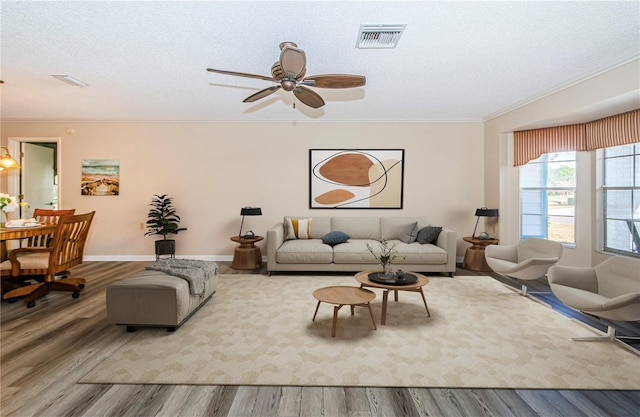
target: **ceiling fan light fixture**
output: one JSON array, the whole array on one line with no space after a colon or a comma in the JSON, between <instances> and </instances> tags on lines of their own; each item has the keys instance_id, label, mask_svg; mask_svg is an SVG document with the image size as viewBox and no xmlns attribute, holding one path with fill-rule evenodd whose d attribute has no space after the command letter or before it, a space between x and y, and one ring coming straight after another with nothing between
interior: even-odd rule
<instances>
[{"instance_id":1,"label":"ceiling fan light fixture","mask_svg":"<svg viewBox=\"0 0 640 417\"><path fill-rule=\"evenodd\" d=\"M71 76L67 75L53 75L51 76L73 86L84 87L88 86L88 84Z\"/></svg>"},{"instance_id":2,"label":"ceiling fan light fixture","mask_svg":"<svg viewBox=\"0 0 640 417\"><path fill-rule=\"evenodd\" d=\"M361 24L360 27L356 47L360 49L388 49L395 48L407 24Z\"/></svg>"}]
</instances>

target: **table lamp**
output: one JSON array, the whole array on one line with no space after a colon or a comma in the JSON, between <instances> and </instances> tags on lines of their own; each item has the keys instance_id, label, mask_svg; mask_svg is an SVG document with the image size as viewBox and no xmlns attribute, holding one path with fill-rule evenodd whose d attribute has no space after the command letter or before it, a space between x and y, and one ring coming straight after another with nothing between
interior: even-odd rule
<instances>
[{"instance_id":1,"label":"table lamp","mask_svg":"<svg viewBox=\"0 0 640 417\"><path fill-rule=\"evenodd\" d=\"M475 215L478 217L477 218L476 224L472 235L473 238L476 238L475 234L476 232L479 220L479 217L498 217L499 215L499 210L497 209L490 209L486 207L476 209Z\"/></svg>"},{"instance_id":2,"label":"table lamp","mask_svg":"<svg viewBox=\"0 0 640 417\"><path fill-rule=\"evenodd\" d=\"M242 220L240 229L238 237L245 237L243 236L242 235L242 230L245 216L258 216L262 215L261 208L257 207L251 207L247 206L242 208L241 209L240 215L242 216ZM246 237L253 237L253 234L250 235Z\"/></svg>"}]
</instances>

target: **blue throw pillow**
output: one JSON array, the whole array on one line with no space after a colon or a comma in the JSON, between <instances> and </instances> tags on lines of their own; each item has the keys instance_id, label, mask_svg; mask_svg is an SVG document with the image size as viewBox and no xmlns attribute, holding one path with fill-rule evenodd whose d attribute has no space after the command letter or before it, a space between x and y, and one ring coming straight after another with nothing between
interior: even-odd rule
<instances>
[{"instance_id":1,"label":"blue throw pillow","mask_svg":"<svg viewBox=\"0 0 640 417\"><path fill-rule=\"evenodd\" d=\"M330 244L328 245L334 246L338 244L346 242L350 237L351 236L346 233L341 231L334 231L327 233L322 239L325 244Z\"/></svg>"}]
</instances>

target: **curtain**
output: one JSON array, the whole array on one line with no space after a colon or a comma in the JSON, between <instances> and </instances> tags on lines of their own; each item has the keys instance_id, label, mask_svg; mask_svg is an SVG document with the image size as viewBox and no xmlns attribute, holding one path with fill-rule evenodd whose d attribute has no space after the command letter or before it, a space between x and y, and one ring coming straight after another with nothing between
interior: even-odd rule
<instances>
[{"instance_id":1,"label":"curtain","mask_svg":"<svg viewBox=\"0 0 640 417\"><path fill-rule=\"evenodd\" d=\"M632 111L593 121L587 123L521 131L514 131L514 166L519 166L538 158L544 153L574 151L585 151L640 142L640 108Z\"/></svg>"},{"instance_id":2,"label":"curtain","mask_svg":"<svg viewBox=\"0 0 640 417\"><path fill-rule=\"evenodd\" d=\"M588 150L598 149L640 142L640 110L635 110L629 112L605 118L591 122L587 124L587 134Z\"/></svg>"},{"instance_id":3,"label":"curtain","mask_svg":"<svg viewBox=\"0 0 640 417\"><path fill-rule=\"evenodd\" d=\"M514 132L514 166L519 166L536 159L543 154L553 152L562 152L576 150L585 150L587 145L586 138L586 124L576 124L574 125L562 126L521 131Z\"/></svg>"}]
</instances>

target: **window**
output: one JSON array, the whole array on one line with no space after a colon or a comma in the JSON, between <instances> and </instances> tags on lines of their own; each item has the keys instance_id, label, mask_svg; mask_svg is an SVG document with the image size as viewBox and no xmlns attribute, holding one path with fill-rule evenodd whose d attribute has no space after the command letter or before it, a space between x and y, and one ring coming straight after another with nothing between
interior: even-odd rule
<instances>
[{"instance_id":1,"label":"window","mask_svg":"<svg viewBox=\"0 0 640 417\"><path fill-rule=\"evenodd\" d=\"M575 244L575 212L576 190L576 152L561 152L545 154L520 167L520 193L521 205L520 210L521 238L534 237L542 238L569 244Z\"/></svg>"},{"instance_id":2,"label":"window","mask_svg":"<svg viewBox=\"0 0 640 417\"><path fill-rule=\"evenodd\" d=\"M640 143L605 148L603 162L603 201L604 225L603 242L604 250L609 252L629 254L639 254L640 248Z\"/></svg>"}]
</instances>

